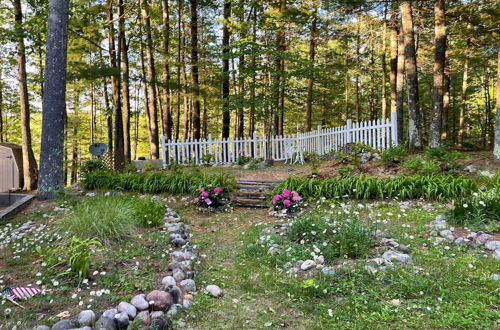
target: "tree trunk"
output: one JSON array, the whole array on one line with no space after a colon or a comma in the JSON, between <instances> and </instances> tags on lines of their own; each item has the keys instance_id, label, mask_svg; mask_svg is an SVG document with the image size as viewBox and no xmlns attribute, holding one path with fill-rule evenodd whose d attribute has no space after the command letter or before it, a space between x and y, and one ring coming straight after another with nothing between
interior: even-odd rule
<instances>
[{"instance_id":1,"label":"tree trunk","mask_svg":"<svg viewBox=\"0 0 500 330\"><path fill-rule=\"evenodd\" d=\"M239 31L241 45L240 49L238 69L239 91L240 99L241 104L238 109L238 116L237 137L242 138L244 137L244 122L245 94L245 62L244 47L243 43L246 36L245 15L245 1L241 0L239 2L239 13L240 33Z\"/></svg>"},{"instance_id":2,"label":"tree trunk","mask_svg":"<svg viewBox=\"0 0 500 330\"><path fill-rule=\"evenodd\" d=\"M3 79L1 63L0 64L0 143L3 143L4 141L4 133L3 114Z\"/></svg>"},{"instance_id":3,"label":"tree trunk","mask_svg":"<svg viewBox=\"0 0 500 330\"><path fill-rule=\"evenodd\" d=\"M448 138L449 120L450 98L450 88L451 80L449 74L446 73L446 63L445 66L445 70L443 90L443 105L442 128L441 140L445 142Z\"/></svg>"},{"instance_id":4,"label":"tree trunk","mask_svg":"<svg viewBox=\"0 0 500 330\"><path fill-rule=\"evenodd\" d=\"M356 62L355 85L355 106L356 120L358 123L361 119L360 99L359 94L359 82L360 60L360 17L361 17L358 13L356 16L356 24L357 28L356 33Z\"/></svg>"},{"instance_id":5,"label":"tree trunk","mask_svg":"<svg viewBox=\"0 0 500 330\"><path fill-rule=\"evenodd\" d=\"M443 112L444 80L444 75L446 56L446 38L447 36L445 20L445 0L435 0L434 17L435 15L435 50L434 54L433 81L433 108L430 127L429 138L429 147L436 147L440 145L441 141L441 136Z\"/></svg>"},{"instance_id":6,"label":"tree trunk","mask_svg":"<svg viewBox=\"0 0 500 330\"><path fill-rule=\"evenodd\" d=\"M256 91L256 75L257 77L256 70L256 56L254 51L252 51L251 63L252 77L252 82L250 88L250 104L248 134L251 138L255 131L255 113L256 107L255 103ZM253 13L252 32L252 47L255 47L257 39L257 4L254 3Z\"/></svg>"},{"instance_id":7,"label":"tree trunk","mask_svg":"<svg viewBox=\"0 0 500 330\"><path fill-rule=\"evenodd\" d=\"M498 51L497 68L497 72L496 95L496 122L495 127L494 148L493 155L496 160L500 160L500 49Z\"/></svg>"},{"instance_id":8,"label":"tree trunk","mask_svg":"<svg viewBox=\"0 0 500 330\"><path fill-rule=\"evenodd\" d=\"M390 94L391 104L390 108L391 112L397 112L397 77L398 55L398 14L397 7L393 6L391 13L391 17L389 25L390 31L390 79Z\"/></svg>"},{"instance_id":9,"label":"tree trunk","mask_svg":"<svg viewBox=\"0 0 500 330\"><path fill-rule=\"evenodd\" d=\"M168 141L172 139L173 122L172 115L171 96L170 83L171 78L170 73L170 28L170 9L168 0L162 0L163 18L163 56L165 76L165 93L164 97L165 103L163 107L163 119L162 123L163 129L163 134Z\"/></svg>"},{"instance_id":10,"label":"tree trunk","mask_svg":"<svg viewBox=\"0 0 500 330\"><path fill-rule=\"evenodd\" d=\"M397 121L398 137L400 144L407 139L404 135L404 114L403 110L404 96L404 82L405 78L404 74L405 68L405 62L404 53L405 53L403 40L404 40L402 31L399 32L398 39L398 48L397 63L396 86L396 103Z\"/></svg>"},{"instance_id":11,"label":"tree trunk","mask_svg":"<svg viewBox=\"0 0 500 330\"><path fill-rule=\"evenodd\" d=\"M78 132L79 120L78 115L79 113L80 91L75 89L74 94L74 102L73 106L74 110L73 137L72 141L73 145L72 147L71 170L70 179L71 184L77 183L78 161Z\"/></svg>"},{"instance_id":12,"label":"tree trunk","mask_svg":"<svg viewBox=\"0 0 500 330\"><path fill-rule=\"evenodd\" d=\"M222 50L222 73L223 77L222 86L222 102L223 104L222 109L223 113L222 124L222 138L229 138L230 132L230 118L229 101L230 87L229 64L229 51L230 53L229 45L230 39L229 22L231 15L231 0L224 0L223 15L224 22L223 23Z\"/></svg>"},{"instance_id":13,"label":"tree trunk","mask_svg":"<svg viewBox=\"0 0 500 330\"><path fill-rule=\"evenodd\" d=\"M458 124L457 149L463 147L464 136L465 126L464 128L466 109L467 111L467 101L468 79L469 61L468 54L466 54L467 57L465 58L463 72L462 88L461 97L460 110Z\"/></svg>"},{"instance_id":14,"label":"tree trunk","mask_svg":"<svg viewBox=\"0 0 500 330\"><path fill-rule=\"evenodd\" d=\"M122 170L124 165L124 153L123 130L121 99L121 89L120 91L121 83L121 75L119 70L121 59L121 54L120 49L116 52L115 45L113 10L113 0L108 0L108 17L107 15L108 33L109 55L110 66L113 70L113 73L111 77L111 84L113 103L113 124L114 128L113 133L113 142L114 146L113 153L113 166L114 170Z\"/></svg>"},{"instance_id":15,"label":"tree trunk","mask_svg":"<svg viewBox=\"0 0 500 330\"><path fill-rule=\"evenodd\" d=\"M40 161L40 181L38 187L38 199L45 199L53 198L55 192L63 187L64 177L63 179L64 135L64 124L66 80L67 46L68 12L69 0L49 0L45 74L44 81L45 88L42 107L42 131Z\"/></svg>"},{"instance_id":16,"label":"tree trunk","mask_svg":"<svg viewBox=\"0 0 500 330\"><path fill-rule=\"evenodd\" d=\"M130 125L130 107L129 74L128 45L126 41L125 28L125 13L123 0L119 0L119 39L121 54L121 69L122 73L121 90L123 104L121 108L123 136L123 147L124 161L128 163L131 161Z\"/></svg>"},{"instance_id":17,"label":"tree trunk","mask_svg":"<svg viewBox=\"0 0 500 330\"><path fill-rule=\"evenodd\" d=\"M141 0L142 16L144 23L146 38L146 55L147 59L146 72L146 82L149 96L148 105L148 109L151 135L150 144L151 159L159 159L159 142L158 123L157 98L155 76L155 68L153 44L150 19L149 14L149 5L148 0Z\"/></svg>"},{"instance_id":18,"label":"tree trunk","mask_svg":"<svg viewBox=\"0 0 500 330\"><path fill-rule=\"evenodd\" d=\"M417 68L415 44L413 29L413 25L412 8L409 2L406 1L401 4L400 8L402 17L402 28L404 37L405 59L405 68L407 76L408 92L409 93L408 100L409 117L408 124L408 130L409 146L410 150L421 149L422 145L420 121L419 93L418 84Z\"/></svg>"},{"instance_id":19,"label":"tree trunk","mask_svg":"<svg viewBox=\"0 0 500 330\"><path fill-rule=\"evenodd\" d=\"M30 109L27 83L26 60L24 37L23 16L21 4L21 0L14 0L13 3L14 7L15 27L17 57L18 75L18 89L20 101L20 117L22 144L23 169L24 185L23 189L28 190L36 189L38 177L38 171L35 157L32 148L30 121Z\"/></svg>"},{"instance_id":20,"label":"tree trunk","mask_svg":"<svg viewBox=\"0 0 500 330\"><path fill-rule=\"evenodd\" d=\"M176 105L176 115L175 136L175 140L178 141L180 132L181 102L181 60L182 38L182 22L183 4L183 0L178 0L178 11L177 24L178 29L177 50L177 70L176 74L177 82Z\"/></svg>"},{"instance_id":21,"label":"tree trunk","mask_svg":"<svg viewBox=\"0 0 500 330\"><path fill-rule=\"evenodd\" d=\"M381 111L381 115L382 119L387 119L387 111L386 88L386 77L387 73L386 60L386 55L387 23L387 18L386 20L387 12L387 4L385 4L384 11L383 31L382 38L382 50L381 63L382 67L381 92L381 104L382 102ZM376 86L372 86L373 88Z\"/></svg>"},{"instance_id":22,"label":"tree trunk","mask_svg":"<svg viewBox=\"0 0 500 330\"><path fill-rule=\"evenodd\" d=\"M193 94L192 124L193 126L192 134L193 139L198 140L201 138L201 117L200 119L201 110L199 94L200 93L199 89L198 56L198 25L197 0L190 0L190 4L191 6L190 10L191 18L190 24L191 34L191 79Z\"/></svg>"},{"instance_id":23,"label":"tree trunk","mask_svg":"<svg viewBox=\"0 0 500 330\"><path fill-rule=\"evenodd\" d=\"M307 83L307 90L306 113L306 126L305 128L307 132L311 131L312 127L312 116L313 108L312 104L313 100L314 76L314 69L316 50L317 28L317 8L313 7L312 18L310 30L309 51L309 75Z\"/></svg>"}]
</instances>

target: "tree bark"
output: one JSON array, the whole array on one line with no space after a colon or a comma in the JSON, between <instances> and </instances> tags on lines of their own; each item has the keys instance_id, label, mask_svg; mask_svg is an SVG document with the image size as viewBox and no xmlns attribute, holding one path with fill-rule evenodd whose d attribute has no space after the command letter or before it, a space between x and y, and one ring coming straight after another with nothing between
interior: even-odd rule
<instances>
[{"instance_id":1,"label":"tree bark","mask_svg":"<svg viewBox=\"0 0 500 330\"><path fill-rule=\"evenodd\" d=\"M229 22L231 14L231 0L224 0L223 15L224 22L223 23L222 50L222 66L223 64L222 73L223 74L222 81L222 109L223 113L222 124L222 138L229 138L230 132L230 118L229 101L230 87L229 64L229 51L230 53L229 44L230 39Z\"/></svg>"},{"instance_id":2,"label":"tree bark","mask_svg":"<svg viewBox=\"0 0 500 330\"><path fill-rule=\"evenodd\" d=\"M3 114L3 108L4 104L3 103L3 74L1 64L0 62L0 143L3 143L4 141L4 133Z\"/></svg>"},{"instance_id":3,"label":"tree bark","mask_svg":"<svg viewBox=\"0 0 500 330\"><path fill-rule=\"evenodd\" d=\"M22 146L23 170L24 185L22 189L29 190L36 189L38 177L38 171L35 157L32 149L32 145L30 121L30 109L27 83L26 60L26 56L24 39L23 16L21 4L21 0L14 0L13 3L14 7L15 27L17 57L18 75L18 89L20 101L20 115Z\"/></svg>"},{"instance_id":4,"label":"tree bark","mask_svg":"<svg viewBox=\"0 0 500 330\"><path fill-rule=\"evenodd\" d=\"M309 76L307 82L307 90L306 113L306 126L305 128L307 132L311 131L312 127L312 116L313 108L312 101L313 103L314 81L314 68L316 52L317 28L317 8L315 2L313 5L312 18L310 30L309 51Z\"/></svg>"},{"instance_id":5,"label":"tree bark","mask_svg":"<svg viewBox=\"0 0 500 330\"><path fill-rule=\"evenodd\" d=\"M397 112L397 77L398 55L398 14L397 7L392 7L391 13L391 17L389 25L390 31L390 74L389 78L390 82L390 96L391 104L390 108L391 112Z\"/></svg>"},{"instance_id":6,"label":"tree bark","mask_svg":"<svg viewBox=\"0 0 500 330\"><path fill-rule=\"evenodd\" d=\"M250 88L250 104L248 134L251 138L255 131L255 113L256 107L255 103L256 91L256 83L257 83L256 79L257 75L256 68L256 56L254 51L252 51L251 63L252 77L252 82ZM252 34L252 47L255 47L257 39L257 5L258 4L254 3L253 11Z\"/></svg>"},{"instance_id":7,"label":"tree bark","mask_svg":"<svg viewBox=\"0 0 500 330\"><path fill-rule=\"evenodd\" d=\"M190 0L191 7L190 9L191 19L190 23L191 35L191 79L193 94L192 124L193 126L192 135L193 139L198 140L201 138L201 119L200 117L201 111L199 94L200 94L199 88L198 57L198 25L197 0Z\"/></svg>"},{"instance_id":8,"label":"tree bark","mask_svg":"<svg viewBox=\"0 0 500 330\"><path fill-rule=\"evenodd\" d=\"M381 91L381 104L382 102L381 111L381 115L382 119L387 119L387 111L386 88L386 79L387 73L386 58L387 24L387 4L385 4L384 11L383 31L382 38L382 52L381 59L382 71L382 75L381 84L382 82ZM373 88L376 86L372 86Z\"/></svg>"},{"instance_id":9,"label":"tree bark","mask_svg":"<svg viewBox=\"0 0 500 330\"><path fill-rule=\"evenodd\" d=\"M121 70L123 76L121 82L121 91L123 103L121 108L122 110L123 145L124 162L131 162L131 153L130 130L130 106L129 71L128 49L128 45L126 41L125 28L125 13L123 0L119 0L119 39L121 54Z\"/></svg>"},{"instance_id":10,"label":"tree bark","mask_svg":"<svg viewBox=\"0 0 500 330\"><path fill-rule=\"evenodd\" d=\"M408 124L408 140L409 149L412 150L421 149L422 145L420 117L419 94L416 56L414 35L413 28L412 5L407 1L406 1L401 4L400 8L402 17L402 28L404 37L405 57L405 68L407 76L408 92L409 93L408 100L409 117Z\"/></svg>"},{"instance_id":11,"label":"tree bark","mask_svg":"<svg viewBox=\"0 0 500 330\"><path fill-rule=\"evenodd\" d=\"M114 170L122 170L125 162L124 155L123 126L121 95L121 73L120 71L121 53L119 48L116 52L115 45L115 36L113 12L113 0L108 0L107 7L108 5L108 13L107 17L108 31L109 56L110 66L113 71L111 78L111 84L113 103L113 142L114 146L113 153L113 166Z\"/></svg>"},{"instance_id":12,"label":"tree bark","mask_svg":"<svg viewBox=\"0 0 500 330\"><path fill-rule=\"evenodd\" d=\"M441 141L441 136L443 113L444 82L446 55L446 39L447 35L445 19L445 0L435 0L434 12L435 20L435 50L434 54L433 81L433 107L429 135L429 147L436 147L440 145Z\"/></svg>"},{"instance_id":13,"label":"tree bark","mask_svg":"<svg viewBox=\"0 0 500 330\"><path fill-rule=\"evenodd\" d=\"M175 140L178 141L180 132L181 102L181 60L182 38L182 22L183 4L183 0L178 0L177 5L178 3L177 29L178 27L177 51L177 70L176 74L177 82L176 105L176 115L175 136Z\"/></svg>"},{"instance_id":14,"label":"tree bark","mask_svg":"<svg viewBox=\"0 0 500 330\"><path fill-rule=\"evenodd\" d=\"M149 5L148 0L141 0L142 14L146 37L146 55L147 59L146 72L146 82L149 96L148 105L148 109L151 135L150 144L151 159L159 159L159 144L158 121L157 103L156 80L153 44L149 11Z\"/></svg>"},{"instance_id":15,"label":"tree bark","mask_svg":"<svg viewBox=\"0 0 500 330\"><path fill-rule=\"evenodd\" d=\"M399 32L398 39L398 50L397 63L396 86L396 103L397 121L398 137L400 144L407 139L404 135L404 114L403 110L404 96L404 82L405 78L404 74L405 68L405 59L404 52L405 54L404 45L404 40L402 31Z\"/></svg>"},{"instance_id":16,"label":"tree bark","mask_svg":"<svg viewBox=\"0 0 500 330\"><path fill-rule=\"evenodd\" d=\"M44 83L45 88L42 107L42 132L40 162L40 181L38 187L38 199L46 199L53 198L55 192L63 187L64 180L63 176L64 138L64 116L66 107L65 103L66 81L67 46L68 14L69 0L49 0L47 41L46 52L46 59Z\"/></svg>"},{"instance_id":17,"label":"tree bark","mask_svg":"<svg viewBox=\"0 0 500 330\"><path fill-rule=\"evenodd\" d=\"M446 73L446 63L445 66L445 72L443 90L443 106L442 127L442 131L441 140L445 142L448 138L449 121L450 97L450 88L451 80L449 74Z\"/></svg>"},{"instance_id":18,"label":"tree bark","mask_svg":"<svg viewBox=\"0 0 500 330\"><path fill-rule=\"evenodd\" d=\"M172 116L171 97L170 82L171 78L170 73L170 16L169 0L162 0L163 14L163 56L165 75L165 96L164 94L165 103L163 109L163 119L162 123L163 127L163 133L168 141L172 139L173 121Z\"/></svg>"},{"instance_id":19,"label":"tree bark","mask_svg":"<svg viewBox=\"0 0 500 330\"><path fill-rule=\"evenodd\" d=\"M241 44L240 49L238 69L238 77L239 89L240 101L241 103L238 109L237 131L237 135L240 139L244 137L244 126L245 92L245 62L244 47L243 42L246 37L245 14L245 1L241 0L239 2L239 18L240 30L239 35Z\"/></svg>"},{"instance_id":20,"label":"tree bark","mask_svg":"<svg viewBox=\"0 0 500 330\"><path fill-rule=\"evenodd\" d=\"M463 73L462 87L461 96L460 110L458 124L457 148L463 148L465 126L464 128L465 120L465 116L467 108L468 86L468 81L469 61L468 54L467 54L464 62Z\"/></svg>"},{"instance_id":21,"label":"tree bark","mask_svg":"<svg viewBox=\"0 0 500 330\"><path fill-rule=\"evenodd\" d=\"M497 67L497 71L496 94L496 122L495 127L494 148L493 155L496 160L500 160L500 48L498 51Z\"/></svg>"},{"instance_id":22,"label":"tree bark","mask_svg":"<svg viewBox=\"0 0 500 330\"><path fill-rule=\"evenodd\" d=\"M356 16L356 27L357 25L356 32L356 62L355 85L355 106L356 120L358 123L361 119L361 114L359 90L359 82L360 60L360 21L361 15L360 17L359 12Z\"/></svg>"}]
</instances>

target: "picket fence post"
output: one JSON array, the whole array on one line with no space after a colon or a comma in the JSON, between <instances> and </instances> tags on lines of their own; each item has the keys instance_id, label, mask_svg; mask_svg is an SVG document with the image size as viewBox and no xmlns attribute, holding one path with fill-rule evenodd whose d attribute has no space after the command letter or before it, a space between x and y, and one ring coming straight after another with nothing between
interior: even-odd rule
<instances>
[{"instance_id":1,"label":"picket fence post","mask_svg":"<svg viewBox=\"0 0 500 330\"><path fill-rule=\"evenodd\" d=\"M397 112L391 112L391 126L392 140L392 144L393 146L397 146L398 144L398 136L397 117L398 117Z\"/></svg>"},{"instance_id":2,"label":"picket fence post","mask_svg":"<svg viewBox=\"0 0 500 330\"><path fill-rule=\"evenodd\" d=\"M346 144L348 143L352 143L352 119L347 119L346 126Z\"/></svg>"},{"instance_id":3,"label":"picket fence post","mask_svg":"<svg viewBox=\"0 0 500 330\"><path fill-rule=\"evenodd\" d=\"M162 136L162 165L164 169L167 167L166 151L165 136Z\"/></svg>"}]
</instances>

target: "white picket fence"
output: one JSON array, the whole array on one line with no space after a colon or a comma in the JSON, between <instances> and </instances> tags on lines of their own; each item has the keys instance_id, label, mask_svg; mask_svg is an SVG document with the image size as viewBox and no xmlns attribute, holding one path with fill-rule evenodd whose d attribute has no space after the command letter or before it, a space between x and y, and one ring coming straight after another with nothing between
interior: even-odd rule
<instances>
[{"instance_id":1,"label":"white picket fence","mask_svg":"<svg viewBox=\"0 0 500 330\"><path fill-rule=\"evenodd\" d=\"M380 150L397 145L397 120L396 113L391 113L391 119L354 122L347 120L346 125L339 127L324 128L320 126L314 131L294 135L276 136L269 138L256 136L238 139L212 139L211 134L207 139L180 141L165 140L162 136L162 156L164 168L169 163L187 164L192 163L199 164L203 163L204 156L210 154L212 163L236 163L241 156L265 159L269 147L270 155L274 160L284 160L286 155L286 145L293 143L296 149L305 152L313 152L320 155L341 150L347 143L361 143L369 145L374 148Z\"/></svg>"}]
</instances>

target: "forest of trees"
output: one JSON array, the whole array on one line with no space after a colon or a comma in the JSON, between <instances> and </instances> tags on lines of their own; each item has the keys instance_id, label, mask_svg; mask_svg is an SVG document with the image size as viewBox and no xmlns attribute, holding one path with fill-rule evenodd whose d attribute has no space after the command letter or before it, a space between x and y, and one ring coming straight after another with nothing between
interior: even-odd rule
<instances>
[{"instance_id":1,"label":"forest of trees","mask_svg":"<svg viewBox=\"0 0 500 330\"><path fill-rule=\"evenodd\" d=\"M64 100L60 68L53 65L65 49L59 19L51 31L47 26L49 7L53 12L68 16L63 7L69 7L65 104L58 103L61 113L44 124L60 131L67 184L76 181L78 164L89 157L88 144L103 141L109 146L117 168L140 156L156 159L160 156L160 136L175 140L207 138L208 134L225 138L258 135L281 135L342 124L349 118L356 121L388 118L391 112L398 112L400 139L412 149L442 145L465 149L492 149L495 141L495 115L499 106L497 69L499 64L500 4L497 0L370 1L346 0L277 0L271 1L217 0L0 0L0 142L22 143L25 168L25 189L36 187L42 127L42 106L47 98ZM500 126L500 117L497 113L497 131ZM500 159L500 146L494 152Z\"/></svg>"}]
</instances>

